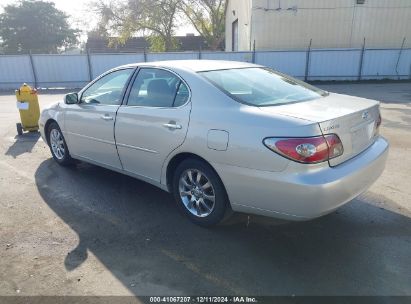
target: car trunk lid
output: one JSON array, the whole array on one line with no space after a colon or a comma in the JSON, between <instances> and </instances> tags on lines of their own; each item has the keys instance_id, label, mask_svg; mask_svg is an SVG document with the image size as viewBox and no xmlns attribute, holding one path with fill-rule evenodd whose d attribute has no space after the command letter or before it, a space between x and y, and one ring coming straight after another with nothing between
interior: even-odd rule
<instances>
[{"instance_id":1,"label":"car trunk lid","mask_svg":"<svg viewBox=\"0 0 411 304\"><path fill-rule=\"evenodd\" d=\"M318 123L323 134L337 134L342 142L344 149L344 153L340 156L330 160L329 161L330 166L335 166L357 155L369 147L374 141L377 134L376 122L379 116L379 102L356 97L331 93L328 96L313 100L297 103L266 107L260 107L261 110L311 121Z\"/></svg>"}]
</instances>

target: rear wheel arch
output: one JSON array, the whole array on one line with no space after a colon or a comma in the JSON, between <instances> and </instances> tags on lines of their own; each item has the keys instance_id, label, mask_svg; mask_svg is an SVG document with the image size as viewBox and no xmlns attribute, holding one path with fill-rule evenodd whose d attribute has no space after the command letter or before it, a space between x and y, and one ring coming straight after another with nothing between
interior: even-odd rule
<instances>
[{"instance_id":1,"label":"rear wheel arch","mask_svg":"<svg viewBox=\"0 0 411 304\"><path fill-rule=\"evenodd\" d=\"M233 214L233 212L226 188L219 174L209 162L203 158L195 154L189 153L180 153L173 157L168 164L166 173L167 179L167 187L173 196L178 208L192 221L200 226L209 227L225 221ZM190 202L193 202L193 196L195 196L197 206L200 200L204 203L204 197L207 195L215 197L211 200L213 206L208 208L211 213L206 215L202 212L198 213L201 209L198 205L197 208L197 215L193 214L192 207L189 202L184 201L180 194L181 188L181 179L185 172L191 170L201 172L200 176L204 176L204 178L200 177L202 180L202 184L197 178L197 183L194 182L196 190L202 192L196 195L192 187L190 191L186 189L183 191L191 192L191 194L184 195L187 200L187 195ZM202 188L204 182L209 185L207 188ZM211 193L206 192L209 188L213 189Z\"/></svg>"},{"instance_id":2,"label":"rear wheel arch","mask_svg":"<svg viewBox=\"0 0 411 304\"><path fill-rule=\"evenodd\" d=\"M213 166L206 160L200 156L196 154L191 153L187 152L184 152L174 155L168 163L166 173L166 180L167 188L171 193L172 191L172 187L173 179L175 171L179 165L180 164L184 161L188 159L194 159L203 162L210 167L219 178L223 185L226 193L227 193L225 185L220 176Z\"/></svg>"}]
</instances>

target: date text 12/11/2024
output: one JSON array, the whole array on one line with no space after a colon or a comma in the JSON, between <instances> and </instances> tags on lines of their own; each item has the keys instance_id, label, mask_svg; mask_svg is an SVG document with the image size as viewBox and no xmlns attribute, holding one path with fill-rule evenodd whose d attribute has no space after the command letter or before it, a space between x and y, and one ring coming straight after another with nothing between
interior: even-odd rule
<instances>
[{"instance_id":1,"label":"date text 12/11/2024","mask_svg":"<svg viewBox=\"0 0 411 304\"><path fill-rule=\"evenodd\" d=\"M241 296L225 297L224 296L220 297L205 296L191 297L179 297L167 296L165 297L150 297L150 303L258 303L258 300L254 297Z\"/></svg>"}]
</instances>

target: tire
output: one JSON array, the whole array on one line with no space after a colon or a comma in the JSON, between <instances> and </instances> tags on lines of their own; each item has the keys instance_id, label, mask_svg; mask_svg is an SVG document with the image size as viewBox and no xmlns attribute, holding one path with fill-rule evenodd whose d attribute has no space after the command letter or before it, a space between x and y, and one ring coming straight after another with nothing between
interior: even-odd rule
<instances>
[{"instance_id":1,"label":"tire","mask_svg":"<svg viewBox=\"0 0 411 304\"><path fill-rule=\"evenodd\" d=\"M52 122L49 126L47 130L47 138L51 153L54 159L59 165L66 166L73 164L73 160L71 157L65 140L60 128L56 122Z\"/></svg>"},{"instance_id":2,"label":"tire","mask_svg":"<svg viewBox=\"0 0 411 304\"><path fill-rule=\"evenodd\" d=\"M222 181L212 168L206 163L200 160L194 159L186 159L176 168L173 179L173 195L179 210L183 212L193 223L204 227L208 227L216 225L224 220L226 214L230 210L228 198ZM200 173L200 180L198 183L198 177Z\"/></svg>"},{"instance_id":3,"label":"tire","mask_svg":"<svg viewBox=\"0 0 411 304\"><path fill-rule=\"evenodd\" d=\"M23 136L23 131L22 124L20 123L16 123L17 134L21 136L22 134Z\"/></svg>"}]
</instances>

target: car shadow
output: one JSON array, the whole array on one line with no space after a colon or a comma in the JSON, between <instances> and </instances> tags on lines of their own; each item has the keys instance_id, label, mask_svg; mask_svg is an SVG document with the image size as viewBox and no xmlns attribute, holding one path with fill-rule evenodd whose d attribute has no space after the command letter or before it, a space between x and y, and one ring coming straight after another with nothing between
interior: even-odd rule
<instances>
[{"instance_id":1,"label":"car shadow","mask_svg":"<svg viewBox=\"0 0 411 304\"><path fill-rule=\"evenodd\" d=\"M17 135L12 139L13 143L7 150L4 155L12 156L14 158L15 158L22 154L27 153L31 153L32 150L40 138L40 132L26 132L21 135Z\"/></svg>"},{"instance_id":2,"label":"car shadow","mask_svg":"<svg viewBox=\"0 0 411 304\"><path fill-rule=\"evenodd\" d=\"M96 166L80 163L70 168L59 167L52 159L42 162L35 174L36 185L45 203L78 234L79 244L68 253L64 262L66 269L70 271L87 262L88 252L92 252L122 284L137 296L150 295L355 295L399 295L410 294L410 279L411 267L409 261L411 234L411 218L357 199L331 215L307 222L281 222L256 216L236 215L228 223L209 229L199 227L186 220L177 210L170 195L146 183Z\"/></svg>"}]
</instances>

